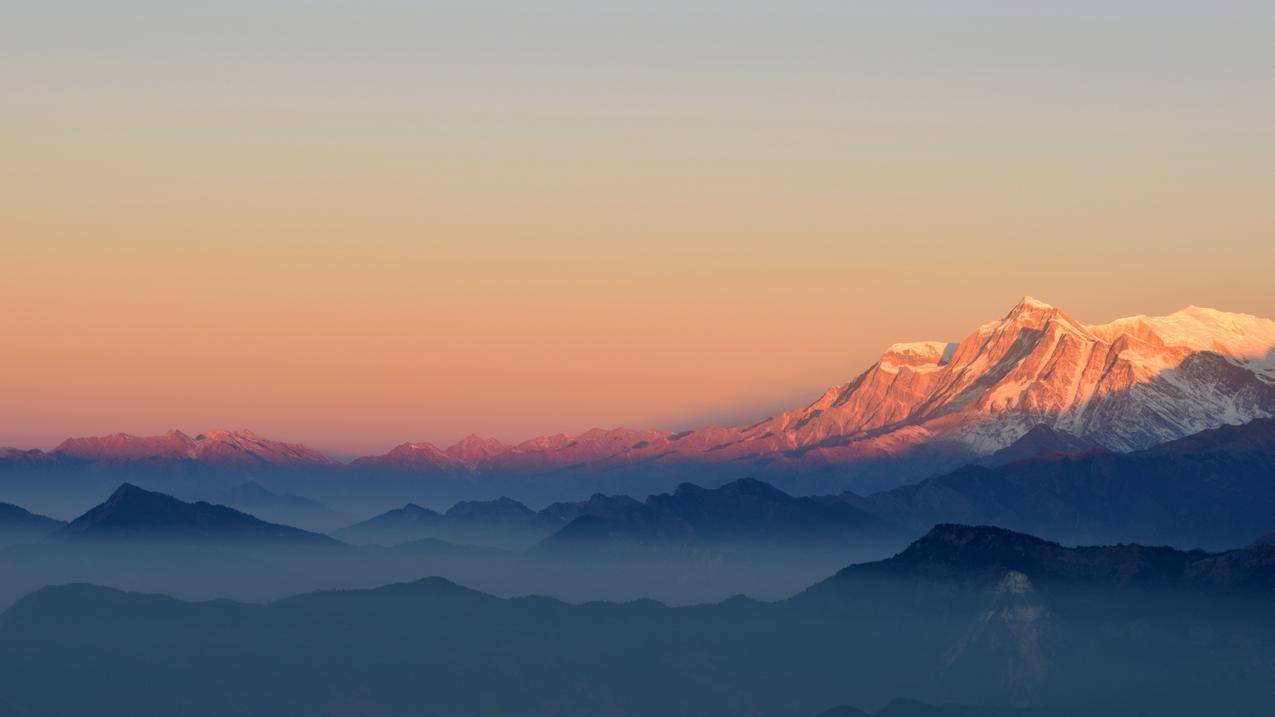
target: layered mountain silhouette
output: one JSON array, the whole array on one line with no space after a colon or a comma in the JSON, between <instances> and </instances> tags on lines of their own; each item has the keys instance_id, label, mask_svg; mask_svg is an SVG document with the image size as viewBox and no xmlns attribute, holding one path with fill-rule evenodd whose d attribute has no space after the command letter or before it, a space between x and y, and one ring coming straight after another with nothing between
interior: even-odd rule
<instances>
[{"instance_id":1,"label":"layered mountain silhouette","mask_svg":"<svg viewBox=\"0 0 1275 717\"><path fill-rule=\"evenodd\" d=\"M943 522L986 523L1029 532L1073 544L1135 542L1193 547L1220 548L1244 545L1275 529L1275 419L1259 419L1244 425L1222 427L1148 449L1125 454L1101 452L1056 455L1020 461L993 468L969 466L949 474L862 498L843 496L865 510L918 530Z\"/></svg>"},{"instance_id":2,"label":"layered mountain silhouette","mask_svg":"<svg viewBox=\"0 0 1275 717\"><path fill-rule=\"evenodd\" d=\"M0 455L0 476L22 472L111 467L201 468L258 475L272 471L360 477L365 492L459 497L504 492L541 498L559 493L587 494L590 489L634 493L664 490L692 476L700 482L752 474L800 493L818 493L837 486L865 490L898 485L984 459L994 464L1045 453L1098 447L1117 452L1143 449L1204 430L1275 415L1275 321L1252 316L1193 307L1162 317L1135 316L1101 324L1082 324L1060 309L1026 296L1011 311L955 342L933 341L894 344L871 367L846 383L830 388L811 404L747 425L683 431L595 429L573 436L558 434L510 445L473 435L445 449L425 442L405 442L383 455L363 457L344 467L303 446L272 441L246 431L216 431L191 437L176 431L155 437L113 436L67 440L50 453L9 449ZM365 480L370 476L422 479L415 482ZM554 481L527 481L535 476L552 476Z\"/></svg>"},{"instance_id":3,"label":"layered mountain silhouette","mask_svg":"<svg viewBox=\"0 0 1275 717\"><path fill-rule=\"evenodd\" d=\"M515 548L525 547L544 535L532 525L536 513L520 502L507 498L486 501L462 501L442 513L410 503L401 508L390 511L337 531L335 535L345 541L357 544L374 544L391 545L426 539L438 539L452 542Z\"/></svg>"},{"instance_id":4,"label":"layered mountain silhouette","mask_svg":"<svg viewBox=\"0 0 1275 717\"><path fill-rule=\"evenodd\" d=\"M838 498L797 498L756 479L740 479L710 490L687 482L671 493L654 495L642 502L629 497L596 494L586 501L554 503L537 513L508 497L491 501L464 501L441 513L411 503L334 533L342 540L358 544L377 543L388 545L427 538L519 549L540 541L536 551L551 552L646 547L755 548L780 549L828 546L896 544L904 540L904 529Z\"/></svg>"},{"instance_id":5,"label":"layered mountain silhouette","mask_svg":"<svg viewBox=\"0 0 1275 717\"><path fill-rule=\"evenodd\" d=\"M15 543L26 542L40 539L47 536L66 524L62 521L32 513L18 506L0 502L0 546Z\"/></svg>"},{"instance_id":6,"label":"layered mountain silhouette","mask_svg":"<svg viewBox=\"0 0 1275 717\"><path fill-rule=\"evenodd\" d=\"M1003 529L948 525L937 527L894 558L849 567L790 600L768 603L741 598L674 609L655 602L569 604L547 598L498 598L436 577L370 589L310 593L262 605L219 600L195 603L81 584L42 588L0 614L0 673L8 677L5 697L19 714L99 714L105 704L117 714L419 713L816 715L837 704L861 704L882 714L1016 714L1143 714L1169 716L1264 714L1275 708L1275 618L1271 614L1275 548L1250 548L1215 554L1138 546L1074 549ZM965 703L986 711L926 707L917 700L934 704Z\"/></svg>"},{"instance_id":7,"label":"layered mountain silhouette","mask_svg":"<svg viewBox=\"0 0 1275 717\"><path fill-rule=\"evenodd\" d=\"M1016 580L1019 575L1039 587L1065 586L1071 588L1188 588L1231 595L1242 593L1265 594L1275 590L1275 547L1257 546L1215 553L1131 544L1109 546L1069 547L1023 533L990 526L945 524L936 526L897 555L881 561L849 566L793 599L797 601L856 593L862 585L886 578L905 578L913 584L912 589L923 590L925 582L1000 589L1007 575Z\"/></svg>"},{"instance_id":8,"label":"layered mountain silhouette","mask_svg":"<svg viewBox=\"0 0 1275 717\"><path fill-rule=\"evenodd\" d=\"M672 493L651 496L642 504L631 503L616 511L579 516L537 546L539 552L605 551L683 547L767 550L834 546L892 544L904 538L900 527L846 502L816 498L797 498L756 479L741 479L713 489L685 483Z\"/></svg>"},{"instance_id":9,"label":"layered mountain silhouette","mask_svg":"<svg viewBox=\"0 0 1275 717\"><path fill-rule=\"evenodd\" d=\"M301 496L285 493L278 493L270 490L254 479L233 485L221 490L209 490L204 497L210 502L234 508L271 522L293 525L316 531L332 530L349 523L349 517L320 502Z\"/></svg>"},{"instance_id":10,"label":"layered mountain silhouette","mask_svg":"<svg viewBox=\"0 0 1275 717\"><path fill-rule=\"evenodd\" d=\"M287 526L269 523L233 509L204 502L188 503L164 494L145 490L130 484L123 484L105 501L53 533L49 539L60 541L149 541L195 543L232 543L306 545L337 544L332 538Z\"/></svg>"}]
</instances>

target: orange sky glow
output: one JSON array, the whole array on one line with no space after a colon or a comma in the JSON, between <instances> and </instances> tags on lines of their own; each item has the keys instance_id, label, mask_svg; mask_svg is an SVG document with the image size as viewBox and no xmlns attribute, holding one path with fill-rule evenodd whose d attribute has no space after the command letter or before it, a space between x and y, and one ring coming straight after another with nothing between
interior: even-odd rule
<instances>
[{"instance_id":1,"label":"orange sky glow","mask_svg":"<svg viewBox=\"0 0 1275 717\"><path fill-rule=\"evenodd\" d=\"M0 83L10 101L0 123L7 151L0 177L1 445L47 448L69 435L242 427L345 455L382 451L406 439L445 443L471 432L512 440L597 426L670 427L750 420L815 399L826 386L848 380L894 341L958 339L1031 293L1090 323L1195 304L1274 317L1275 95L1269 81L1271 15L1259 5L1197 16L1179 6L1137 26L1088 2L1064 16L1033 16L1008 3L973 3L976 17L898 17L828 5L807 17L706 3L683 24L664 2L620 19L601 10L533 16L488 7L479 19L397 3L376 3L352 26L339 2L312 17L304 3L230 4L223 15L193 18L137 0L82 43L96 11L85 3L79 25L30 8L0 33L13 58ZM140 42L129 14L159 13ZM253 29L267 20L292 28L283 38ZM170 25L183 41L156 39Z\"/></svg>"}]
</instances>

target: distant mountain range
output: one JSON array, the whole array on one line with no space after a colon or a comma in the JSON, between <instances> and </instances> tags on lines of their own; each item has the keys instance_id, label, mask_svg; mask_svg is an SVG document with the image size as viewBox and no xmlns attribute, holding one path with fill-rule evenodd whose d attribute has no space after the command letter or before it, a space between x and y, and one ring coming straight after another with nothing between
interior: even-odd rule
<instances>
[{"instance_id":1,"label":"distant mountain range","mask_svg":"<svg viewBox=\"0 0 1275 717\"><path fill-rule=\"evenodd\" d=\"M756 479L741 479L710 489L687 483L670 493L650 496L643 502L627 497L596 494L586 501L554 503L538 513L511 499L459 502L444 514L411 504L333 533L337 538L357 544L378 543L387 545L428 538L522 550L538 542L537 552L611 551L615 551L679 548L747 550L781 550L902 544L908 535L904 529L839 498L798 498Z\"/></svg>"},{"instance_id":2,"label":"distant mountain range","mask_svg":"<svg viewBox=\"0 0 1275 717\"><path fill-rule=\"evenodd\" d=\"M443 514L411 503L335 532L336 536L345 541L357 544L371 544L394 545L422 539L439 539L451 542L514 548L523 548L544 536L545 530L533 525L537 514L520 502L507 498L488 501L461 501Z\"/></svg>"},{"instance_id":3,"label":"distant mountain range","mask_svg":"<svg viewBox=\"0 0 1275 717\"><path fill-rule=\"evenodd\" d=\"M343 466L304 446L268 440L247 431L216 431L191 437L176 430L157 437L113 436L69 439L50 452L0 449L0 484L15 475L43 471L141 471L161 468L163 473L229 472L241 476L349 476L359 485L339 489L388 496L418 495L435 500L513 494L538 498L606 492L641 494L667 489L689 478L701 483L753 475L800 494L893 487L978 461L1004 462L1045 452L1085 447L1120 452L1143 449L1204 430L1275 415L1275 320L1193 307L1162 317L1137 316L1097 325L1082 324L1060 309L1026 296L1006 316L983 325L958 342L935 341L894 344L871 367L847 383L832 387L810 405L746 425L685 431L594 429L575 436L543 436L512 445L473 435L445 449L423 442L402 443L384 455L363 457Z\"/></svg>"},{"instance_id":4,"label":"distant mountain range","mask_svg":"<svg viewBox=\"0 0 1275 717\"><path fill-rule=\"evenodd\" d=\"M1134 542L1214 549L1237 548L1275 530L1275 419L1259 419L1243 425L1217 428L1141 451L1117 454L1044 426L1029 431L1018 442L973 465L922 482L862 497L853 493L797 498L756 479L740 479L710 490L690 483L640 502L627 497L596 495L588 501L555 504L537 514L516 501L462 503L444 515L411 504L337 533L346 541L392 543L427 537L521 548L543 538L540 550L622 550L640 547L707 546L860 545L886 544L919 534L940 523L988 524L1019 530L1076 545Z\"/></svg>"},{"instance_id":5,"label":"distant mountain range","mask_svg":"<svg viewBox=\"0 0 1275 717\"><path fill-rule=\"evenodd\" d=\"M318 532L325 532L350 524L351 517L317 501L301 496L271 491L254 480L214 488L210 487L190 497L228 506L270 522L286 524Z\"/></svg>"},{"instance_id":6,"label":"distant mountain range","mask_svg":"<svg viewBox=\"0 0 1275 717\"><path fill-rule=\"evenodd\" d=\"M940 523L988 524L1018 530L1075 545L1133 542L1215 550L1247 545L1275 531L1275 419L1259 419L1243 425L1217 428L1141 451L1113 453L1040 426L984 461L919 483L863 496L851 492L799 498L760 480L745 478L710 488L688 483L640 501L624 495L594 494L589 500L557 502L537 512L511 498L458 502L443 513L411 503L333 532L342 542L387 546L429 539L471 545L566 556L583 552L612 561L639 553L700 551L879 550L896 546ZM255 517L209 502L185 502L125 483L111 497L62 530L63 535L85 530L129 532L122 519L151 521L150 534L162 537L160 521L194 536L203 530L233 525ZM339 514L306 498L276 494L251 481L222 491L222 500L259 514L323 521L329 531L339 525ZM15 543L47 533L60 522L0 505L0 534L10 525ZM1019 444L1028 442L1035 457L1014 460Z\"/></svg>"},{"instance_id":7,"label":"distant mountain range","mask_svg":"<svg viewBox=\"0 0 1275 717\"><path fill-rule=\"evenodd\" d=\"M897 525L844 501L791 496L764 482L744 478L711 490L686 483L670 494L653 495L641 504L627 505L620 509L580 515L535 548L543 552L604 554L613 559L631 551L666 550L670 548L760 551L802 550L899 545L908 535Z\"/></svg>"},{"instance_id":8,"label":"distant mountain range","mask_svg":"<svg viewBox=\"0 0 1275 717\"><path fill-rule=\"evenodd\" d=\"M160 436L140 437L119 433L101 437L66 439L52 453L90 463L148 464L194 463L209 465L251 467L265 465L285 467L307 467L331 465L335 462L318 452L300 445L268 440L249 431L212 431L191 437L180 431L172 430Z\"/></svg>"},{"instance_id":9,"label":"distant mountain range","mask_svg":"<svg viewBox=\"0 0 1275 717\"><path fill-rule=\"evenodd\" d=\"M630 498L596 495L586 501L554 504L537 513L510 499L460 502L443 514L411 504L335 533L338 539L259 519L225 506L200 501L190 502L123 483L105 500L65 525L50 520L0 552L0 605L39 585L81 580L108 581L115 585L182 592L193 597L276 597L283 592L401 579L426 568L502 591L541 591L582 598L658 595L681 601L745 592L781 598L852 560L888 554L906 543L908 533L837 499L794 498L762 482L744 479L712 490L686 484L673 493L653 496L643 503Z\"/></svg>"},{"instance_id":10,"label":"distant mountain range","mask_svg":"<svg viewBox=\"0 0 1275 717\"><path fill-rule=\"evenodd\" d=\"M37 589L0 615L0 674L6 675L6 705L19 715L97 714L105 703L118 714L444 714L817 715L835 705L895 706L879 714L1006 715L1010 706L1031 707L1022 715L1251 715L1275 712L1275 620L1269 607L1275 594L1275 548L1257 547L1214 554L1138 546L1074 549L997 528L945 525L936 528L892 559L851 566L789 600L769 604L744 598L675 609L653 602L570 604L547 598L501 599L436 577L371 589L310 593L261 605L222 600L195 603L80 584ZM928 702L980 704L981 712L894 701L901 695Z\"/></svg>"}]
</instances>

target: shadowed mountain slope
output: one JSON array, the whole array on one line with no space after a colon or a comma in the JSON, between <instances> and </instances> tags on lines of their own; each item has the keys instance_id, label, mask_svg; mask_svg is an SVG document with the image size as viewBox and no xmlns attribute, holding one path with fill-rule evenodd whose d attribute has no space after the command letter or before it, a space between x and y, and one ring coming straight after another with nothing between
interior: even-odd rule
<instances>
[{"instance_id":1,"label":"shadowed mountain slope","mask_svg":"<svg viewBox=\"0 0 1275 717\"><path fill-rule=\"evenodd\" d=\"M1097 442L1069 434L1042 424L1034 427L1010 445L976 461L975 464L990 467L995 467L1023 460L1086 452L1098 452L1102 450Z\"/></svg>"},{"instance_id":2,"label":"shadowed mountain slope","mask_svg":"<svg viewBox=\"0 0 1275 717\"><path fill-rule=\"evenodd\" d=\"M34 514L18 506L0 502L0 546L7 544L37 540L47 536L66 524L64 522L41 515Z\"/></svg>"},{"instance_id":3,"label":"shadowed mountain slope","mask_svg":"<svg viewBox=\"0 0 1275 717\"><path fill-rule=\"evenodd\" d=\"M335 532L336 537L351 543L391 545L425 539L438 539L454 542L514 549L525 548L543 537L545 531L532 525L537 514L520 502L507 498L486 501L461 501L442 513L411 503Z\"/></svg>"},{"instance_id":4,"label":"shadowed mountain slope","mask_svg":"<svg viewBox=\"0 0 1275 717\"><path fill-rule=\"evenodd\" d=\"M269 523L233 509L203 502L188 503L160 493L145 490L130 484L122 484L107 500L52 534L50 539L64 541L100 541L223 542L304 545L336 545L336 541L325 536L282 525Z\"/></svg>"},{"instance_id":5,"label":"shadowed mountain slope","mask_svg":"<svg viewBox=\"0 0 1275 717\"><path fill-rule=\"evenodd\" d=\"M879 544L902 540L903 533L897 526L845 502L816 498L796 498L762 481L744 478L710 490L689 483L668 494L653 495L641 504L634 503L612 513L580 516L536 547L540 551L610 550L632 548L660 548L669 546L782 550L800 546L817 547L821 546Z\"/></svg>"},{"instance_id":6,"label":"shadowed mountain slope","mask_svg":"<svg viewBox=\"0 0 1275 717\"><path fill-rule=\"evenodd\" d=\"M846 499L878 515L920 530L942 522L993 524L1070 543L1136 542L1216 549L1244 545L1275 528L1275 419L1260 419L1244 425L1222 427L1131 454L1104 453L1054 456L1017 462L994 468L968 466L952 473L860 499L849 495Z\"/></svg>"}]
</instances>

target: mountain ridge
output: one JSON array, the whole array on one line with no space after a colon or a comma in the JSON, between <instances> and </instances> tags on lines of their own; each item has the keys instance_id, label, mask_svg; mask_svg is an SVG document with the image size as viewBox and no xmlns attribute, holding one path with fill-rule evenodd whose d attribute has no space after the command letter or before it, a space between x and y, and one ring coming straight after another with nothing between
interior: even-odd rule
<instances>
[{"instance_id":1,"label":"mountain ridge","mask_svg":"<svg viewBox=\"0 0 1275 717\"><path fill-rule=\"evenodd\" d=\"M104 501L51 534L48 539L54 541L117 540L134 541L158 540L169 542L253 542L304 545L340 545L338 541L326 536L283 525L270 523L228 507L202 502L188 503L159 492L149 491L125 482Z\"/></svg>"},{"instance_id":2,"label":"mountain ridge","mask_svg":"<svg viewBox=\"0 0 1275 717\"><path fill-rule=\"evenodd\" d=\"M1090 446L1121 452L1144 448L1210 428L1275 415L1275 320L1191 306L1163 317L1132 316L1101 324L1084 324L1057 307L1026 296L1001 318L984 324L959 341L922 341L891 344L877 361L848 382L830 388L808 405L748 424L681 431L617 428L541 436L510 444L472 434L445 448L424 441L400 443L385 454L363 456L343 465L303 445L271 441L249 431L214 431L191 436L175 430L159 436L114 435L68 439L51 452L6 450L0 454L0 466L21 470L63 461L124 466L190 464L251 471L260 468L459 479L550 474L594 476L660 472L716 471L726 479L746 474L795 480L826 475L878 489L934 475L1006 449L1041 426ZM466 480L454 480L449 485L465 491Z\"/></svg>"},{"instance_id":3,"label":"mountain ridge","mask_svg":"<svg viewBox=\"0 0 1275 717\"><path fill-rule=\"evenodd\" d=\"M34 589L0 614L0 669L11 678L6 697L34 714L94 714L105 703L130 714L424 713L810 715L847 702L887 706L883 714L1148 714L1180 716L1269 714L1275 703L1269 688L1275 669L1275 624L1268 605L1275 583L1275 547L1197 554L1138 545L1072 549L1012 531L977 526L941 525L893 558L851 566L793 598L770 603L740 598L675 608L652 600L572 603L548 597L502 597L438 577L298 594L265 602L193 601L78 582ZM938 711L896 697L993 706Z\"/></svg>"}]
</instances>

